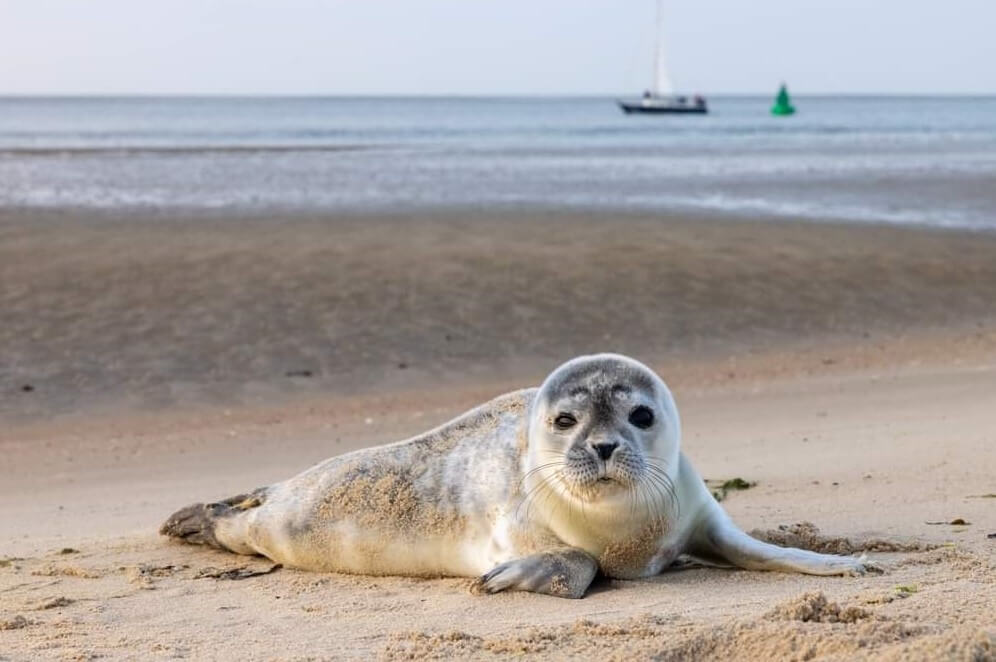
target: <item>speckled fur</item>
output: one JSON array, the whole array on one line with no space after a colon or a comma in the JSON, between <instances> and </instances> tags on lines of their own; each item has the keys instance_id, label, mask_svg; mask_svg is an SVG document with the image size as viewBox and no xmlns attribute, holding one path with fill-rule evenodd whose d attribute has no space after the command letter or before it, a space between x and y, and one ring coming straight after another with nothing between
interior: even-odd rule
<instances>
[{"instance_id":1,"label":"speckled fur","mask_svg":"<svg viewBox=\"0 0 996 662\"><path fill-rule=\"evenodd\" d=\"M622 579L654 575L684 553L724 559L742 567L828 574L859 573L865 569L860 560L781 548L755 541L732 524L680 451L680 419L669 389L648 367L620 355L598 355L576 359L555 370L540 387L506 394L434 430L408 440L334 457L284 482L213 504L189 506L167 520L160 532L194 543L207 544L243 554L260 554L285 565L314 570L418 576L476 576L475 593L525 589L574 599L582 596L597 572ZM653 423L645 428L631 422L632 411L642 406L653 411ZM603 460L596 445L614 444L612 454ZM562 429L555 420L568 413L576 423Z\"/></svg>"}]
</instances>

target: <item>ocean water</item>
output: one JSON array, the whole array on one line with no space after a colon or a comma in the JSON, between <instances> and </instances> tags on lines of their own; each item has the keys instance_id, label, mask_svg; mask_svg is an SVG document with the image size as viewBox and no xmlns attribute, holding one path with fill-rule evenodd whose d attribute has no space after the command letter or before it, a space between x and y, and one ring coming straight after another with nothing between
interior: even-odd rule
<instances>
[{"instance_id":1,"label":"ocean water","mask_svg":"<svg viewBox=\"0 0 996 662\"><path fill-rule=\"evenodd\" d=\"M451 208L519 208L721 212L739 214L996 228L996 98L800 97L795 100L800 113L790 118L769 117L770 98L712 97L709 116L624 116L609 98L0 98L0 208L194 209L376 211Z\"/></svg>"}]
</instances>

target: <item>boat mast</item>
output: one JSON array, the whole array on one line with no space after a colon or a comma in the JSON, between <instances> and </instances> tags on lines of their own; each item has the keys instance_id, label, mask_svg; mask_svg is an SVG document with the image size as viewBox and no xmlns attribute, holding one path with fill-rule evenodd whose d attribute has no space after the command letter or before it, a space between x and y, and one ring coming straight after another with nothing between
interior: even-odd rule
<instances>
[{"instance_id":1,"label":"boat mast","mask_svg":"<svg viewBox=\"0 0 996 662\"><path fill-rule=\"evenodd\" d=\"M671 96L673 92L667 69L664 39L664 0L656 0L656 34L653 84L651 90L654 96Z\"/></svg>"}]
</instances>

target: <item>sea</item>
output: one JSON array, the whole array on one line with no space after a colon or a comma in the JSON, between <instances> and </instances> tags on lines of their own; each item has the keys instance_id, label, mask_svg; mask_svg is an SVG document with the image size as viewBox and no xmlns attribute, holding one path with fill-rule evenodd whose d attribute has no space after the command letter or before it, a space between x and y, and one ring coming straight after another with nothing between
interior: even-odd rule
<instances>
[{"instance_id":1,"label":"sea","mask_svg":"<svg viewBox=\"0 0 996 662\"><path fill-rule=\"evenodd\" d=\"M770 116L771 97L715 96L706 116L626 116L611 97L560 98L146 97L0 97L0 209L44 209L143 210L169 213L181 210L261 211L280 210L363 213L447 209L532 209L710 213L996 229L996 97L860 97L802 96L794 99L798 113L785 119Z\"/></svg>"}]
</instances>

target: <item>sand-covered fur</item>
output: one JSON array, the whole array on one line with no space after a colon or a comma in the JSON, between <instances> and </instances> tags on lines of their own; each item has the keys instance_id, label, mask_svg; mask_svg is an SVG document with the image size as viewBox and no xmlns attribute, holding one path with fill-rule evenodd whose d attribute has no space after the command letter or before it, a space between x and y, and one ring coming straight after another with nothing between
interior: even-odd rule
<instances>
[{"instance_id":1,"label":"sand-covered fur","mask_svg":"<svg viewBox=\"0 0 996 662\"><path fill-rule=\"evenodd\" d=\"M479 576L475 591L523 590L580 599L598 571L610 578L629 579L656 575L686 553L747 568L825 575L862 574L868 567L864 560L772 545L750 537L732 523L680 450L681 423L673 397L664 382L645 365L622 355L602 354L576 358L555 369L538 388L506 394L414 439L332 458L286 481L217 503L187 507L170 517L160 530L162 534L243 554L257 554L296 568L379 575L430 576Z\"/></svg>"}]
</instances>

